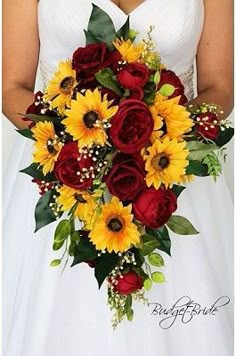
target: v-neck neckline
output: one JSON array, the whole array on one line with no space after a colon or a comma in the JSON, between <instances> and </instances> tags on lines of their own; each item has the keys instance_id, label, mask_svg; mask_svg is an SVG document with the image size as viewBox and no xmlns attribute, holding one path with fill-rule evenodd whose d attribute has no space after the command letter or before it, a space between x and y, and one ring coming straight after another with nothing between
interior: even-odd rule
<instances>
[{"instance_id":1,"label":"v-neck neckline","mask_svg":"<svg viewBox=\"0 0 236 356\"><path fill-rule=\"evenodd\" d=\"M147 3L151 1L152 0L144 0L135 8L128 13L126 13L117 5L111 0L104 0L109 3L110 3L112 7L113 7L122 14L127 17L128 16L130 16L143 8Z\"/></svg>"}]
</instances>

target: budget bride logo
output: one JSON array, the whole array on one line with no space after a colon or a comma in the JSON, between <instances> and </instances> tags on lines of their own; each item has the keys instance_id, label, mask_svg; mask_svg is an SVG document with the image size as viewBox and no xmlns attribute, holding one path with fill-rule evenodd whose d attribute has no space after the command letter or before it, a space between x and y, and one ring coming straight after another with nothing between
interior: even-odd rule
<instances>
[{"instance_id":1,"label":"budget bride logo","mask_svg":"<svg viewBox=\"0 0 236 356\"><path fill-rule=\"evenodd\" d=\"M227 306L230 302L230 298L227 296L222 296L218 298L210 305L202 305L188 296L182 296L170 307L154 302L149 303L148 305L151 309L151 316L159 318L159 326L163 329L170 329L173 325L178 323L189 324L193 319L207 317L215 317L221 313L223 308Z\"/></svg>"}]
</instances>

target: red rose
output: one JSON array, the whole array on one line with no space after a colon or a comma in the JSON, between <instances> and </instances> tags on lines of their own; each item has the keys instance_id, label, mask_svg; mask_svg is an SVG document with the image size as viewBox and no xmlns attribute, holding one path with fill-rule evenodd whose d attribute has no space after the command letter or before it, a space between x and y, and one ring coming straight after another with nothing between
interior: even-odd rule
<instances>
[{"instance_id":1,"label":"red rose","mask_svg":"<svg viewBox=\"0 0 236 356\"><path fill-rule=\"evenodd\" d=\"M217 117L216 114L209 112L201 114L198 116L199 120L198 122L195 126L195 131L198 135L202 137L203 136L208 139L213 140L217 138L219 134L220 130L219 126L218 125L214 123L214 121L218 123Z\"/></svg>"},{"instance_id":2,"label":"red rose","mask_svg":"<svg viewBox=\"0 0 236 356\"><path fill-rule=\"evenodd\" d=\"M133 201L133 213L137 219L148 227L153 228L158 228L164 225L169 219L172 214L177 208L177 199L175 194L170 190L161 188L158 190L152 187L153 188L148 188L139 194L137 198Z\"/></svg>"},{"instance_id":3,"label":"red rose","mask_svg":"<svg viewBox=\"0 0 236 356\"><path fill-rule=\"evenodd\" d=\"M169 84L173 86L174 86L175 89L174 93L168 98L173 98L179 96L181 96L179 103L181 105L182 105L186 104L188 100L184 94L185 89L179 77L172 71L163 69L161 72L160 82L158 84L157 90L158 90L165 84Z\"/></svg>"},{"instance_id":4,"label":"red rose","mask_svg":"<svg viewBox=\"0 0 236 356\"><path fill-rule=\"evenodd\" d=\"M90 44L85 47L80 47L74 52L73 57L73 69L75 69L77 73L77 79L79 83L79 87L83 88L96 87L97 83L95 75L99 70L106 67L110 67L115 71L118 66L118 62L120 58L120 54L116 51L112 52L108 50L105 43L103 42L97 44Z\"/></svg>"},{"instance_id":5,"label":"red rose","mask_svg":"<svg viewBox=\"0 0 236 356\"><path fill-rule=\"evenodd\" d=\"M142 288L143 286L143 281L142 277L137 274L133 271L129 271L129 272L121 276L117 277L116 282L118 283L114 285L114 290L120 294L123 295L128 295L135 291L136 291Z\"/></svg>"},{"instance_id":6,"label":"red rose","mask_svg":"<svg viewBox=\"0 0 236 356\"><path fill-rule=\"evenodd\" d=\"M135 88L131 90L130 89L130 93L129 98L140 100L142 100L144 96L144 92L142 88L136 87L138 88Z\"/></svg>"},{"instance_id":7,"label":"red rose","mask_svg":"<svg viewBox=\"0 0 236 356\"><path fill-rule=\"evenodd\" d=\"M138 152L145 146L149 139L153 130L154 124L153 120L152 115L148 107L144 102L134 99L128 99L121 102L119 106L119 110L113 118L111 122L110 136L114 145L122 152L132 154Z\"/></svg>"},{"instance_id":8,"label":"red rose","mask_svg":"<svg viewBox=\"0 0 236 356\"><path fill-rule=\"evenodd\" d=\"M72 188L77 189L87 189L91 187L93 180L91 174L89 178L83 178L76 173L81 172L82 174L84 168L88 169L94 165L91 158L83 158L78 151L78 147L77 142L70 142L65 144L62 149L55 164L55 174L58 179L64 184ZM78 162L78 157L80 159Z\"/></svg>"},{"instance_id":9,"label":"red rose","mask_svg":"<svg viewBox=\"0 0 236 356\"><path fill-rule=\"evenodd\" d=\"M146 174L145 169L145 165L143 160L140 154L132 155L121 153L115 156L112 167L108 173L107 177L105 178L107 186L111 194L116 196L122 201L133 200L138 193L145 188L146 184L144 179Z\"/></svg>"},{"instance_id":10,"label":"red rose","mask_svg":"<svg viewBox=\"0 0 236 356\"><path fill-rule=\"evenodd\" d=\"M143 64L139 63L131 63L129 64L128 64L119 71L117 75L117 78L123 88L128 89L134 89L138 87L142 87L148 82L150 74L147 66Z\"/></svg>"}]
</instances>

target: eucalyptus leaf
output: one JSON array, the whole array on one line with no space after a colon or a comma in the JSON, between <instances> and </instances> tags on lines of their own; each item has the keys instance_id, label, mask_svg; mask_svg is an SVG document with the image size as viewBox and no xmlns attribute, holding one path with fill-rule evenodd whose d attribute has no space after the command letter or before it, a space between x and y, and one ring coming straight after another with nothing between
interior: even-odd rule
<instances>
[{"instance_id":1,"label":"eucalyptus leaf","mask_svg":"<svg viewBox=\"0 0 236 356\"><path fill-rule=\"evenodd\" d=\"M56 217L53 212L49 205L55 192L51 190L50 190L44 194L38 201L35 211L35 217L36 225L35 232L42 228L43 227L55 221L56 221Z\"/></svg>"},{"instance_id":2,"label":"eucalyptus leaf","mask_svg":"<svg viewBox=\"0 0 236 356\"><path fill-rule=\"evenodd\" d=\"M161 272L153 272L151 275L151 277L153 281L153 282L158 283L164 283L165 281L165 277L163 273Z\"/></svg>"},{"instance_id":3,"label":"eucalyptus leaf","mask_svg":"<svg viewBox=\"0 0 236 356\"><path fill-rule=\"evenodd\" d=\"M160 267L164 266L164 261L161 255L157 253L153 253L148 256L148 261L149 259L150 264L156 267Z\"/></svg>"},{"instance_id":4,"label":"eucalyptus leaf","mask_svg":"<svg viewBox=\"0 0 236 356\"><path fill-rule=\"evenodd\" d=\"M199 233L189 221L189 220L182 216L176 215L172 215L168 222L167 221L167 225L170 229L171 230L177 234L182 235L194 235Z\"/></svg>"},{"instance_id":5,"label":"eucalyptus leaf","mask_svg":"<svg viewBox=\"0 0 236 356\"><path fill-rule=\"evenodd\" d=\"M163 84L159 90L159 92L163 95L167 97L171 96L175 91L175 87L173 85L169 84L164 84L164 86Z\"/></svg>"},{"instance_id":6,"label":"eucalyptus leaf","mask_svg":"<svg viewBox=\"0 0 236 356\"><path fill-rule=\"evenodd\" d=\"M151 279L149 278L144 281L144 287L146 291L147 289L147 291L151 289L152 285L153 284Z\"/></svg>"},{"instance_id":7,"label":"eucalyptus leaf","mask_svg":"<svg viewBox=\"0 0 236 356\"><path fill-rule=\"evenodd\" d=\"M69 237L71 230L71 225L69 220L63 219L58 225L55 231L54 237L54 241L57 243L62 242L60 241L64 241Z\"/></svg>"},{"instance_id":8,"label":"eucalyptus leaf","mask_svg":"<svg viewBox=\"0 0 236 356\"><path fill-rule=\"evenodd\" d=\"M160 73L160 71L157 71L154 76L154 82L157 86L159 84L161 76Z\"/></svg>"},{"instance_id":9,"label":"eucalyptus leaf","mask_svg":"<svg viewBox=\"0 0 236 356\"><path fill-rule=\"evenodd\" d=\"M55 242L54 240L53 246L53 250L56 251L60 249L62 249L60 248L64 245L65 241L66 240L62 240L62 241Z\"/></svg>"},{"instance_id":10,"label":"eucalyptus leaf","mask_svg":"<svg viewBox=\"0 0 236 356\"><path fill-rule=\"evenodd\" d=\"M99 83L105 87L114 91L117 95L122 96L122 92L116 80L114 80L114 72L109 68L103 68L105 69L101 69L95 76Z\"/></svg>"},{"instance_id":11,"label":"eucalyptus leaf","mask_svg":"<svg viewBox=\"0 0 236 356\"><path fill-rule=\"evenodd\" d=\"M188 157L189 160L195 160L200 161L208 154L213 151L218 149L218 146L214 144L207 144L197 141L189 141L187 144L186 148L190 151Z\"/></svg>"},{"instance_id":12,"label":"eucalyptus leaf","mask_svg":"<svg viewBox=\"0 0 236 356\"><path fill-rule=\"evenodd\" d=\"M61 264L61 260L60 259L56 259L52 261L51 261L50 265L51 267L55 267Z\"/></svg>"}]
</instances>

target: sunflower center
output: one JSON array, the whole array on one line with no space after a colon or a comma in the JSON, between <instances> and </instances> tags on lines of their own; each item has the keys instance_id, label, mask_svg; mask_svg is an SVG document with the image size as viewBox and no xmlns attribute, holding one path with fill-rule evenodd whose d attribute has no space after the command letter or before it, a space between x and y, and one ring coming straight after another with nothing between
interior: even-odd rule
<instances>
[{"instance_id":1,"label":"sunflower center","mask_svg":"<svg viewBox=\"0 0 236 356\"><path fill-rule=\"evenodd\" d=\"M74 196L75 199L80 203L86 203L87 201L83 198L82 194L75 193Z\"/></svg>"},{"instance_id":2,"label":"sunflower center","mask_svg":"<svg viewBox=\"0 0 236 356\"><path fill-rule=\"evenodd\" d=\"M122 220L121 222L118 218L112 218L108 223L107 225L109 229L113 232L118 232L122 230L123 226Z\"/></svg>"},{"instance_id":3,"label":"sunflower center","mask_svg":"<svg viewBox=\"0 0 236 356\"><path fill-rule=\"evenodd\" d=\"M50 139L47 141L47 149L49 153L53 155L57 153L57 150L55 149L53 141Z\"/></svg>"},{"instance_id":4,"label":"sunflower center","mask_svg":"<svg viewBox=\"0 0 236 356\"><path fill-rule=\"evenodd\" d=\"M60 88L62 93L65 94L70 94L74 84L75 80L72 76L71 76L64 78L60 84Z\"/></svg>"},{"instance_id":5,"label":"sunflower center","mask_svg":"<svg viewBox=\"0 0 236 356\"><path fill-rule=\"evenodd\" d=\"M95 124L99 118L98 114L94 111L89 111L91 112L86 113L83 118L83 120L87 128L93 128Z\"/></svg>"},{"instance_id":6,"label":"sunflower center","mask_svg":"<svg viewBox=\"0 0 236 356\"><path fill-rule=\"evenodd\" d=\"M163 169L167 168L170 162L169 157L163 154L158 154L160 155L157 155L153 158L152 163L152 164L155 168L159 170L163 170Z\"/></svg>"}]
</instances>

